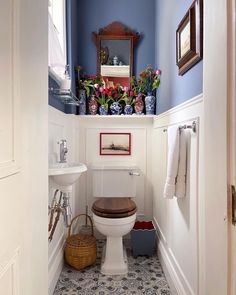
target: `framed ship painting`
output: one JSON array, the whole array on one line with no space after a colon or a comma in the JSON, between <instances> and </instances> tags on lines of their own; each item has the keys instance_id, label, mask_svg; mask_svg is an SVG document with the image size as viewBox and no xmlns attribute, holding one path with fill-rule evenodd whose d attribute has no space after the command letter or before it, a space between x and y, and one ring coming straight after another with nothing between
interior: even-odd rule
<instances>
[{"instance_id":1,"label":"framed ship painting","mask_svg":"<svg viewBox=\"0 0 236 295\"><path fill-rule=\"evenodd\" d=\"M115 155L120 156L131 155L131 133L100 133L100 155Z\"/></svg>"}]
</instances>

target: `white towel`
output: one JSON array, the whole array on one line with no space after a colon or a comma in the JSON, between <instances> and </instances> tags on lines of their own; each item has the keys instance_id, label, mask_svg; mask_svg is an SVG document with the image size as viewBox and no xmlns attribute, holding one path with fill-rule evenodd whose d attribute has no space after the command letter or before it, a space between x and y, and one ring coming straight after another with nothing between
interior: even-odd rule
<instances>
[{"instance_id":1,"label":"white towel","mask_svg":"<svg viewBox=\"0 0 236 295\"><path fill-rule=\"evenodd\" d=\"M179 162L177 175L176 182L176 186L175 195L177 198L181 198L185 197L186 193L186 180L187 160L187 136L185 130L180 130L180 137L179 142L180 146L179 151Z\"/></svg>"},{"instance_id":2,"label":"white towel","mask_svg":"<svg viewBox=\"0 0 236 295\"><path fill-rule=\"evenodd\" d=\"M168 128L168 154L167 173L166 182L164 188L164 198L172 199L175 194L175 190L176 178L178 170L179 156L179 127L175 125Z\"/></svg>"}]
</instances>

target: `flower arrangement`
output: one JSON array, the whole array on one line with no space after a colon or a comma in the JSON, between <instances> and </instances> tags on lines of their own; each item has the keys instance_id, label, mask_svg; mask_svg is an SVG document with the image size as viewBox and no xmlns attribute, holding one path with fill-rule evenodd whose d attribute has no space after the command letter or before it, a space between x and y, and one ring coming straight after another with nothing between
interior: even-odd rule
<instances>
[{"instance_id":1,"label":"flower arrangement","mask_svg":"<svg viewBox=\"0 0 236 295\"><path fill-rule=\"evenodd\" d=\"M158 88L160 84L160 80L161 70L157 69L159 70L154 71L153 67L149 65L148 67L139 74L139 78L133 77L131 79L131 88L135 93L135 95L139 95L137 94L141 93L146 96L146 95L155 94L156 89Z\"/></svg>"},{"instance_id":2,"label":"flower arrangement","mask_svg":"<svg viewBox=\"0 0 236 295\"><path fill-rule=\"evenodd\" d=\"M76 68L78 77L78 90L84 89L86 92L87 97L88 97L94 94L95 90L94 84L98 84L102 85L103 82L101 76L95 75L89 75L91 76L86 75L83 71L81 66L77 66Z\"/></svg>"},{"instance_id":3,"label":"flower arrangement","mask_svg":"<svg viewBox=\"0 0 236 295\"><path fill-rule=\"evenodd\" d=\"M97 75L88 76L83 73L82 69L79 65L77 68L78 78L77 88L85 90L87 97L91 97L88 101L89 104L93 98L93 104L100 105L99 110L100 114L108 114L108 109L111 114L120 114L123 110L125 115L133 113L133 105L136 114L143 114L143 109L145 109L144 113L149 114L154 114L156 101L155 95L160 83L161 70L154 71L153 66L147 66L147 68L140 73L138 78L134 77L130 78L130 87L123 87L119 84L109 87L112 84L104 81L102 77ZM151 102L147 98L152 96ZM80 102L80 110L83 106Z\"/></svg>"},{"instance_id":4,"label":"flower arrangement","mask_svg":"<svg viewBox=\"0 0 236 295\"><path fill-rule=\"evenodd\" d=\"M122 100L125 104L126 105L133 105L135 102L135 91L131 89L131 90L126 86L122 89L124 90L123 94L121 98L121 102Z\"/></svg>"}]
</instances>

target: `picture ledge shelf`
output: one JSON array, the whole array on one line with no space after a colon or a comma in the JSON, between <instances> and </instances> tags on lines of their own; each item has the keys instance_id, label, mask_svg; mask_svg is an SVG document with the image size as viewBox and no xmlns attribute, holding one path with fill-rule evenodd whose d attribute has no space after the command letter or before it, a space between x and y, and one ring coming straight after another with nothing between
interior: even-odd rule
<instances>
[{"instance_id":1,"label":"picture ledge shelf","mask_svg":"<svg viewBox=\"0 0 236 295\"><path fill-rule=\"evenodd\" d=\"M134 119L138 119L136 118L141 119L155 118L158 116L156 115L77 115L77 117L82 118L95 119L99 118L100 119L114 118L117 119L117 118L124 119L128 119L126 118L132 119L130 118Z\"/></svg>"}]
</instances>

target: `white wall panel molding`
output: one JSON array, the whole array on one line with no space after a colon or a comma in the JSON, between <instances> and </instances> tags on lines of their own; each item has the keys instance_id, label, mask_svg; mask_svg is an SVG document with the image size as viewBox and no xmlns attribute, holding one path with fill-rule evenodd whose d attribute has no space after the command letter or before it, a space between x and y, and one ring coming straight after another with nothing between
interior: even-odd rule
<instances>
[{"instance_id":1,"label":"white wall panel molding","mask_svg":"<svg viewBox=\"0 0 236 295\"><path fill-rule=\"evenodd\" d=\"M199 274L202 270L204 266L200 260L200 253L203 253L205 248L204 241L204 225L201 220L203 213L203 205L204 201L203 197L199 192L203 182L201 176L202 162L200 152L202 153L203 135L202 129L203 97L200 95L158 116L154 119L152 165L153 201L153 214L158 234L158 250L162 261L174 287L178 295L199 295ZM180 200L176 198L169 200L163 198L163 190L166 176L167 156L167 132L163 132L163 129L176 124L190 124L194 119L197 123L197 133L188 130L188 160L187 183L187 193L185 198Z\"/></svg>"},{"instance_id":2,"label":"white wall panel molding","mask_svg":"<svg viewBox=\"0 0 236 295\"><path fill-rule=\"evenodd\" d=\"M178 105L163 113L159 115L154 118L154 122L157 122L164 118L168 117L169 118L171 114L172 115L177 113L177 115L180 111L187 110L192 107L194 107L194 106L202 103L203 101L203 94L200 94Z\"/></svg>"},{"instance_id":3,"label":"white wall panel molding","mask_svg":"<svg viewBox=\"0 0 236 295\"><path fill-rule=\"evenodd\" d=\"M1 81L0 86L0 102L1 106L0 111L0 143L1 141L0 150L0 179L17 173L20 171L19 164L19 137L20 139L19 130L19 81L18 69L19 57L19 16L19 0L5 0L1 3L0 20L0 27L4 28L0 30L1 48L0 63L3 70L0 76Z\"/></svg>"},{"instance_id":4,"label":"white wall panel molding","mask_svg":"<svg viewBox=\"0 0 236 295\"><path fill-rule=\"evenodd\" d=\"M78 124L77 117L73 115L69 115L62 112L50 106L48 107L49 119L48 117L49 130L49 165L58 161L59 149L59 145L56 143L62 139L66 139L68 148L67 161L70 162L78 162L79 150L78 142L79 142ZM66 236L65 228L63 220L63 216L61 215L55 232L52 240L48 246L48 260L49 258L48 267L49 295L53 294L53 291L62 269L64 261L64 244ZM71 199L70 197L70 202L72 209L73 215L78 214L77 204L78 192L80 192L80 187L78 183L73 186L73 191ZM49 197L48 202L50 205L55 189L52 181L49 181Z\"/></svg>"},{"instance_id":5,"label":"white wall panel molding","mask_svg":"<svg viewBox=\"0 0 236 295\"><path fill-rule=\"evenodd\" d=\"M5 257L0 259L0 294L9 295L19 295L19 248L17 248L12 255L9 255Z\"/></svg>"}]
</instances>

